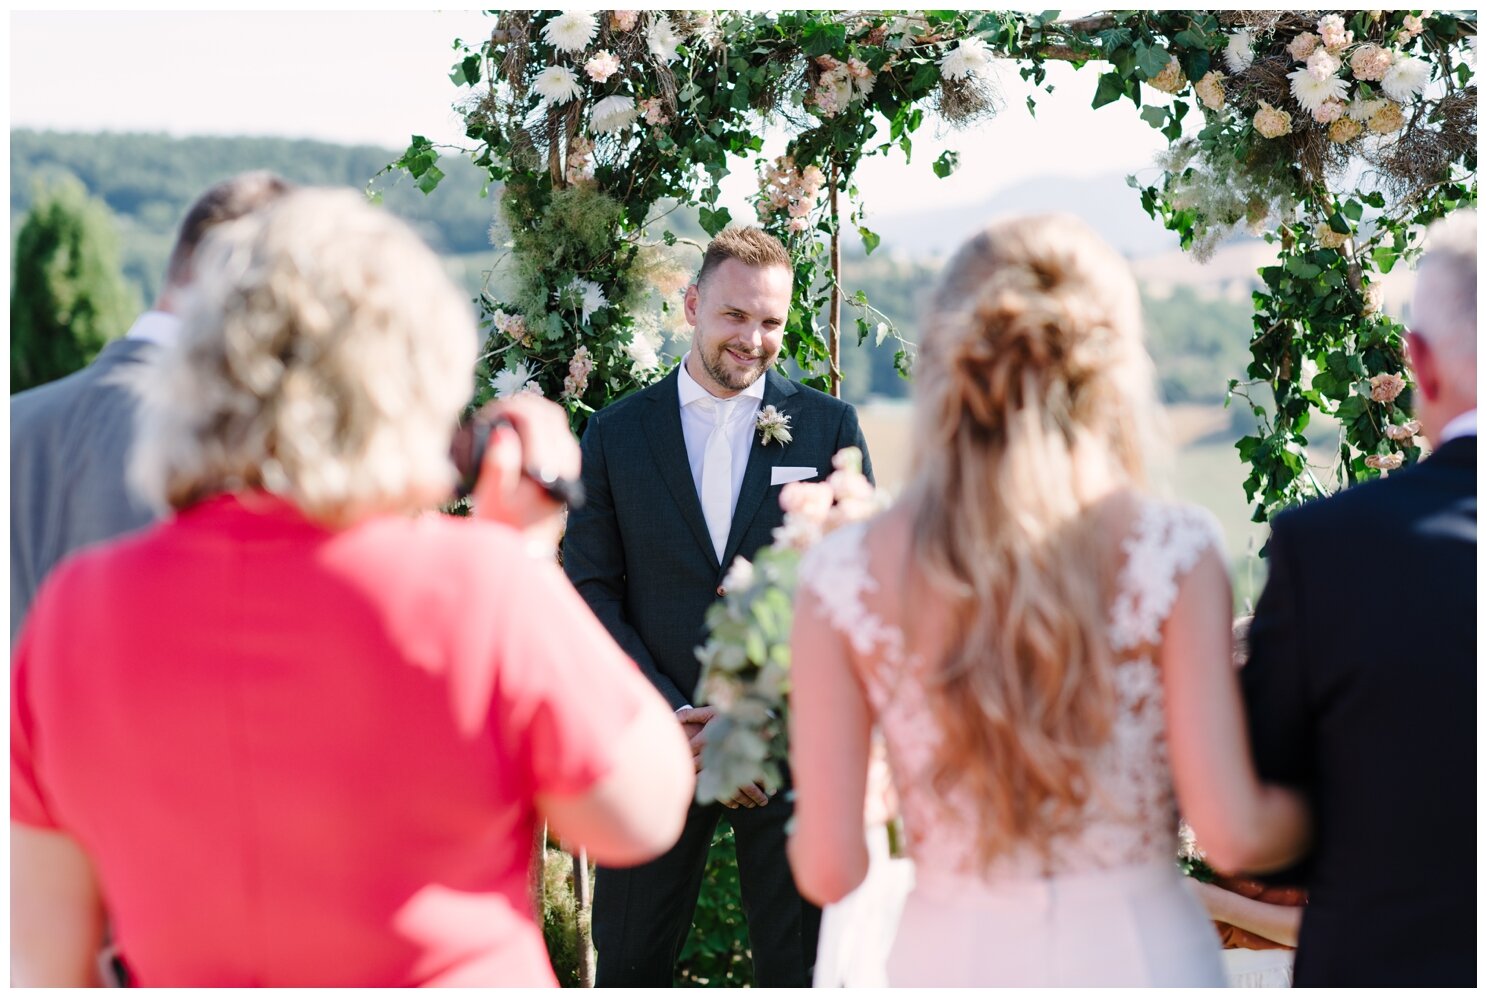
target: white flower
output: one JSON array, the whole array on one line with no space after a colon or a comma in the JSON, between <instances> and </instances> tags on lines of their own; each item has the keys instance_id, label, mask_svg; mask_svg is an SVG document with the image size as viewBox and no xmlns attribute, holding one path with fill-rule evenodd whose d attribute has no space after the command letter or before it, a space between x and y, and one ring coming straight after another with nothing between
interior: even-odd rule
<instances>
[{"instance_id":1,"label":"white flower","mask_svg":"<svg viewBox=\"0 0 1487 998\"><path fill-rule=\"evenodd\" d=\"M533 83L533 87L544 103L553 105L566 103L579 96L581 92L577 76L569 68L553 65L542 71Z\"/></svg>"},{"instance_id":2,"label":"white flower","mask_svg":"<svg viewBox=\"0 0 1487 998\"><path fill-rule=\"evenodd\" d=\"M1382 88L1389 97L1402 103L1406 103L1422 92L1429 80L1430 74L1429 64L1414 56L1404 55L1393 63L1383 77Z\"/></svg>"},{"instance_id":3,"label":"white flower","mask_svg":"<svg viewBox=\"0 0 1487 998\"><path fill-rule=\"evenodd\" d=\"M659 363L656 341L638 329L633 332L631 341L624 345L623 349L637 371L647 371L656 367Z\"/></svg>"},{"instance_id":4,"label":"white flower","mask_svg":"<svg viewBox=\"0 0 1487 998\"><path fill-rule=\"evenodd\" d=\"M1347 116L1357 121L1366 123L1375 113L1383 107L1386 102L1382 99L1374 100L1365 100L1359 97L1352 99L1347 108Z\"/></svg>"},{"instance_id":5,"label":"white flower","mask_svg":"<svg viewBox=\"0 0 1487 998\"><path fill-rule=\"evenodd\" d=\"M1254 57L1253 48L1254 37L1252 32L1246 29L1241 29L1230 36L1224 55L1225 62L1231 73L1238 74L1248 69L1253 62Z\"/></svg>"},{"instance_id":6,"label":"white flower","mask_svg":"<svg viewBox=\"0 0 1487 998\"><path fill-rule=\"evenodd\" d=\"M581 279L569 285L564 294L565 304L577 310L581 321L585 321L595 312L609 305L600 285L593 281Z\"/></svg>"},{"instance_id":7,"label":"white flower","mask_svg":"<svg viewBox=\"0 0 1487 998\"><path fill-rule=\"evenodd\" d=\"M581 52L593 39L598 29L598 20L592 12L578 11L570 11L562 14L547 23L542 30L543 39L558 50L566 52Z\"/></svg>"},{"instance_id":8,"label":"white flower","mask_svg":"<svg viewBox=\"0 0 1487 998\"><path fill-rule=\"evenodd\" d=\"M1306 111L1314 113L1329 99L1346 100L1348 87L1346 81L1335 75L1319 80L1312 75L1308 69L1301 68L1287 74L1291 84L1291 91L1296 100Z\"/></svg>"},{"instance_id":9,"label":"white flower","mask_svg":"<svg viewBox=\"0 0 1487 998\"><path fill-rule=\"evenodd\" d=\"M780 413L774 405L767 405L760 410L756 418L756 425L759 430L762 444L767 445L772 442L777 441L783 445L790 443L793 438L790 430L791 416Z\"/></svg>"},{"instance_id":10,"label":"white flower","mask_svg":"<svg viewBox=\"0 0 1487 998\"><path fill-rule=\"evenodd\" d=\"M525 362L521 361L513 367L505 368L492 377L489 383L494 390L496 398L506 398L514 396L528 389L532 375Z\"/></svg>"},{"instance_id":11,"label":"white flower","mask_svg":"<svg viewBox=\"0 0 1487 998\"><path fill-rule=\"evenodd\" d=\"M941 76L953 80L959 80L974 76L984 76L988 71L991 59L991 54L985 42L979 38L972 36L962 40L956 48L948 52L940 61Z\"/></svg>"},{"instance_id":12,"label":"white flower","mask_svg":"<svg viewBox=\"0 0 1487 998\"><path fill-rule=\"evenodd\" d=\"M753 563L742 556L737 556L723 579L722 586L728 592L742 592L752 586L755 578L755 571Z\"/></svg>"},{"instance_id":13,"label":"white flower","mask_svg":"<svg viewBox=\"0 0 1487 998\"><path fill-rule=\"evenodd\" d=\"M633 122L639 113L633 99L627 96L613 95L602 99L595 104L591 112L591 125L594 133L610 133L619 131Z\"/></svg>"},{"instance_id":14,"label":"white flower","mask_svg":"<svg viewBox=\"0 0 1487 998\"><path fill-rule=\"evenodd\" d=\"M670 63L678 58L678 47L684 39L675 30L667 19L660 17L650 26L647 36L647 47L652 56L663 63Z\"/></svg>"}]
</instances>

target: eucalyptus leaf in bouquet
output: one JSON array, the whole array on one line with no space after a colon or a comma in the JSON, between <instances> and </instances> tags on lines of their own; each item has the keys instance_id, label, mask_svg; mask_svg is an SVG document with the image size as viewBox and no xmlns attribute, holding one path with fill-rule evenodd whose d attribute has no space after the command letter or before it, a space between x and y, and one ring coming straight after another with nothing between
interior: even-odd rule
<instances>
[{"instance_id":1,"label":"eucalyptus leaf in bouquet","mask_svg":"<svg viewBox=\"0 0 1487 998\"><path fill-rule=\"evenodd\" d=\"M804 552L835 528L871 517L887 505L886 495L877 491L862 473L862 452L853 446L842 450L833 459L834 472L823 482L787 483L779 496L785 522L775 531L772 545L760 551L754 561L739 557L732 563L722 585L726 595L709 609L706 619L708 638L696 651L702 670L695 701L719 708L702 755L703 767L697 786L698 802L729 801L741 786L758 781L774 794L783 784L782 767L788 755L787 732L791 632L798 567Z\"/></svg>"}]
</instances>

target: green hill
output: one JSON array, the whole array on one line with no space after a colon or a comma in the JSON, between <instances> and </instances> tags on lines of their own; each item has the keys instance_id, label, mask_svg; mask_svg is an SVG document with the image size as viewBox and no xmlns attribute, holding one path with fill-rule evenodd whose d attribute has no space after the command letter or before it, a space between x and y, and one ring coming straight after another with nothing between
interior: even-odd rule
<instances>
[{"instance_id":1,"label":"green hill","mask_svg":"<svg viewBox=\"0 0 1487 998\"><path fill-rule=\"evenodd\" d=\"M269 169L301 184L347 186L362 190L400 151L293 139L245 137L173 137L164 134L62 133L20 129L11 131L11 239L41 184L68 174L108 205L118 223L123 270L147 302L157 293L176 224L192 199L210 184L246 169ZM1240 375L1247 360L1249 315L1246 303L1199 297L1191 289L1179 288L1164 300L1147 302L1150 341L1167 401L1220 401L1228 378ZM431 195L422 194L408 177L395 172L381 175L374 185L387 208L410 223L446 260L452 277L475 294L497 256L488 239L496 199L482 194L486 176L465 158L452 154L440 162L447 176ZM919 315L939 270L939 260L896 253L888 241L871 257L862 257L853 237L846 239L843 283L849 294L859 289L894 323L908 342L919 342ZM843 306L843 390L850 401L907 395L907 384L893 369L894 339L856 345L855 307ZM679 210L667 216L666 224L679 235L698 240L704 238L692 211Z\"/></svg>"}]
</instances>

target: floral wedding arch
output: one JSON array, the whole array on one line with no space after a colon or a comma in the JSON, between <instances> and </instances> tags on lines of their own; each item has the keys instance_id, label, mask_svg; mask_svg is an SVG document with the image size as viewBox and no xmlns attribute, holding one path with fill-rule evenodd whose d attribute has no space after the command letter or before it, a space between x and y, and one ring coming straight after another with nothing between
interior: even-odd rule
<instances>
[{"instance_id":1,"label":"floral wedding arch","mask_svg":"<svg viewBox=\"0 0 1487 998\"><path fill-rule=\"evenodd\" d=\"M729 156L754 156L760 173L757 221L785 241L795 261L795 300L784 349L822 389L837 391L841 305L855 309L857 337L897 335L860 293L847 294L839 282L841 238L853 227L870 253L878 237L862 225L854 172L865 156L911 150L913 134L931 113L955 128L980 125L999 109L990 67L1000 61L1041 85L1047 60L1097 65L1094 107L1129 98L1170 143L1158 181L1133 194L1200 259L1239 225L1278 244L1278 261L1259 272L1248 380L1230 384L1231 393L1253 407L1260 429L1237 442L1257 518L1417 458L1403 366L1400 323L1379 311L1376 278L1415 254L1424 225L1476 199L1475 13L1414 11L1122 11L1078 19L1007 11L797 11L768 13L676 11L501 11L487 41L460 43L451 77L469 90L461 106L474 159L499 189L498 227L509 242L511 285L504 298L481 295L489 336L476 396L536 390L565 404L577 430L590 412L657 378L658 322L676 314L691 266L661 218L675 204L693 204L709 234L733 220L717 203ZM1322 483L1306 461L1306 425L1318 412L1337 417L1343 426L1334 482ZM418 136L397 163L427 192L438 185L440 149ZM768 119L794 130L785 157L764 163L759 124ZM932 164L940 177L956 168L949 151ZM899 340L898 365L907 372L910 346Z\"/></svg>"}]
</instances>

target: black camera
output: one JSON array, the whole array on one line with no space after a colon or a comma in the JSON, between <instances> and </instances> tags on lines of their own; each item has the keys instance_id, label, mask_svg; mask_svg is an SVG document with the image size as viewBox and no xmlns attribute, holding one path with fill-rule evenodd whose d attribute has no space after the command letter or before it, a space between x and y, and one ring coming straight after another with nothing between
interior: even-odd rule
<instances>
[{"instance_id":1,"label":"black camera","mask_svg":"<svg viewBox=\"0 0 1487 998\"><path fill-rule=\"evenodd\" d=\"M491 434L498 426L509 426L516 432L514 423L504 415L486 415L479 411L462 421L455 434L451 447L451 457L459 476L455 494L455 499L462 499L472 494L483 463ZM537 485L554 501L575 510L584 504L583 486L580 480L563 476L547 468L533 468L527 464L523 455L522 474Z\"/></svg>"}]
</instances>

